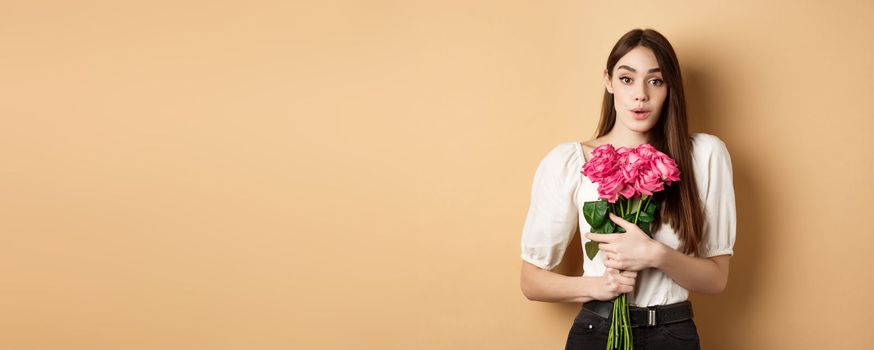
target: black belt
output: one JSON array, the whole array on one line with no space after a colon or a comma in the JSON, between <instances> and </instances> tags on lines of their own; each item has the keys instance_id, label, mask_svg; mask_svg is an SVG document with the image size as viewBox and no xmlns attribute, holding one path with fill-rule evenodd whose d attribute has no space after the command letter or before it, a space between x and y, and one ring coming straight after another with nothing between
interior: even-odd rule
<instances>
[{"instance_id":1,"label":"black belt","mask_svg":"<svg viewBox=\"0 0 874 350\"><path fill-rule=\"evenodd\" d=\"M632 327L654 326L684 321L694 318L690 301L687 300L682 302L666 305L659 305L647 307L640 307L629 305L630 322ZM591 311L599 315L604 318L609 319L613 312L614 305L612 301L606 301L594 300L589 302L584 303L583 308Z\"/></svg>"}]
</instances>

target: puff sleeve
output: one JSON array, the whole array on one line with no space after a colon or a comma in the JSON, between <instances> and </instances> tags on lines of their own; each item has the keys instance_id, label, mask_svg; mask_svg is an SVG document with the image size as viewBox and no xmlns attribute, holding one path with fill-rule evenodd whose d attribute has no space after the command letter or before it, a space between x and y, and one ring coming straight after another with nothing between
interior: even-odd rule
<instances>
[{"instance_id":1,"label":"puff sleeve","mask_svg":"<svg viewBox=\"0 0 874 350\"><path fill-rule=\"evenodd\" d=\"M582 162L579 154L573 142L567 142L558 145L548 152L536 170L531 191L531 199L521 237L521 258L526 261L543 269L551 270L559 264L578 227L579 221L574 195L580 183Z\"/></svg>"},{"instance_id":2,"label":"puff sleeve","mask_svg":"<svg viewBox=\"0 0 874 350\"><path fill-rule=\"evenodd\" d=\"M705 134L699 134L695 147L696 153L701 152L694 158L700 161L694 170L702 176L697 176L699 189L704 188L701 192L705 218L704 229L701 242L701 257L709 257L721 255L733 255L733 248L736 238L736 218L735 195L731 159L725 143L716 136Z\"/></svg>"}]
</instances>

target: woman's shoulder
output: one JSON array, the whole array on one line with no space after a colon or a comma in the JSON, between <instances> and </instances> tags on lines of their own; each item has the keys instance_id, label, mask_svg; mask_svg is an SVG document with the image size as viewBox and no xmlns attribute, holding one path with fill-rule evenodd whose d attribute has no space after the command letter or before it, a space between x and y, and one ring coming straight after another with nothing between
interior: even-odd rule
<instances>
[{"instance_id":1,"label":"woman's shoulder","mask_svg":"<svg viewBox=\"0 0 874 350\"><path fill-rule=\"evenodd\" d=\"M554 168L577 169L582 165L581 156L581 146L579 142L575 141L565 141L553 145L543 158L542 163L547 164Z\"/></svg>"},{"instance_id":2,"label":"woman's shoulder","mask_svg":"<svg viewBox=\"0 0 874 350\"><path fill-rule=\"evenodd\" d=\"M707 186L713 178L720 177L731 176L732 172L731 157L725 143L718 137L714 135L703 133L693 134L693 165L699 186ZM701 194L706 193L706 187L700 188Z\"/></svg>"},{"instance_id":3,"label":"woman's shoulder","mask_svg":"<svg viewBox=\"0 0 874 350\"><path fill-rule=\"evenodd\" d=\"M715 154L727 154L727 148L725 142L718 137L714 135L706 133L700 133L700 132L692 135L693 152L695 156L708 158Z\"/></svg>"}]
</instances>

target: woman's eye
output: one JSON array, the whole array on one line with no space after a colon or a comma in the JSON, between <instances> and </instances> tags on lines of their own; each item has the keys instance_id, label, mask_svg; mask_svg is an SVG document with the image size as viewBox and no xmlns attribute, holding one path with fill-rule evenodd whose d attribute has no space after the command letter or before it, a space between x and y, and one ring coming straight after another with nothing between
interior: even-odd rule
<instances>
[{"instance_id":1,"label":"woman's eye","mask_svg":"<svg viewBox=\"0 0 874 350\"><path fill-rule=\"evenodd\" d=\"M628 84L629 83L631 79L627 77L621 77L618 79L624 83ZM627 82L626 80L627 78Z\"/></svg>"},{"instance_id":2,"label":"woman's eye","mask_svg":"<svg viewBox=\"0 0 874 350\"><path fill-rule=\"evenodd\" d=\"M660 79L654 79L650 81L656 86L660 86L664 84L664 81Z\"/></svg>"}]
</instances>

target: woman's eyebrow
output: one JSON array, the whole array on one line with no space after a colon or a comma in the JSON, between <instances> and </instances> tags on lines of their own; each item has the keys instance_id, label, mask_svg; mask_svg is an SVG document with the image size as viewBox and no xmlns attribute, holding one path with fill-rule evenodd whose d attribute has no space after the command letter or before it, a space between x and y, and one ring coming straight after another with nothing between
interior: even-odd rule
<instances>
[{"instance_id":1,"label":"woman's eyebrow","mask_svg":"<svg viewBox=\"0 0 874 350\"><path fill-rule=\"evenodd\" d=\"M630 67L626 65L622 65L617 68L618 69L624 69L628 70L632 72L637 72L635 69ZM652 73L655 72L660 72L660 67L656 67L649 70L648 72Z\"/></svg>"}]
</instances>

